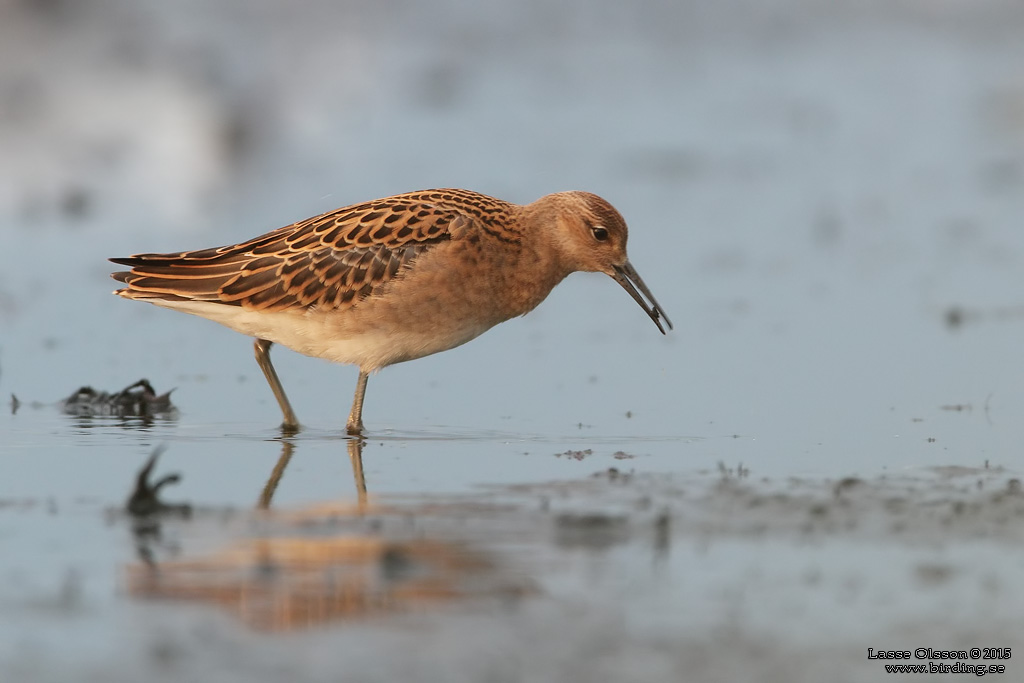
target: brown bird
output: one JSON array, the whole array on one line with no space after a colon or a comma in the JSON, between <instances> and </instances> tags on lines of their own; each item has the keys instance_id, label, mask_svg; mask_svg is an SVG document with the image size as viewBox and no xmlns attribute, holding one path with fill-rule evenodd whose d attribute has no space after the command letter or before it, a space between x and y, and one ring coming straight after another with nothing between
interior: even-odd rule
<instances>
[{"instance_id":1,"label":"brown bird","mask_svg":"<svg viewBox=\"0 0 1024 683\"><path fill-rule=\"evenodd\" d=\"M517 205L464 189L436 189L403 194L338 209L230 246L166 254L143 254L109 260L132 269L111 275L126 286L114 294L204 317L255 338L255 356L284 414L283 430L295 431L299 424L268 356L275 341L305 355L358 366L360 371L347 429L350 434L363 433L362 408L369 373L390 365L461 346L499 323L533 310L570 272L604 272L624 287L664 334L671 322L626 257L627 225L621 216L606 200L584 191L549 194L528 205Z\"/></svg>"}]
</instances>

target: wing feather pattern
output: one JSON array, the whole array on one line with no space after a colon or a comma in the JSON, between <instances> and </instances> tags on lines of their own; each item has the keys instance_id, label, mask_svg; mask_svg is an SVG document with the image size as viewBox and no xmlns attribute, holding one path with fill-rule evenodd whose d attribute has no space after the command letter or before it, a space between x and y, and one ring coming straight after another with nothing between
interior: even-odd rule
<instances>
[{"instance_id":1,"label":"wing feather pattern","mask_svg":"<svg viewBox=\"0 0 1024 683\"><path fill-rule=\"evenodd\" d=\"M398 276L420 256L440 243L466 235L466 228L475 221L488 222L488 234L497 226L508 225L512 204L464 190L430 190L383 199L343 208L284 227L242 243L216 248L161 254L144 254L109 260L132 269L111 275L127 286L116 293L128 298L207 301L271 311L313 307L344 310Z\"/></svg>"}]
</instances>

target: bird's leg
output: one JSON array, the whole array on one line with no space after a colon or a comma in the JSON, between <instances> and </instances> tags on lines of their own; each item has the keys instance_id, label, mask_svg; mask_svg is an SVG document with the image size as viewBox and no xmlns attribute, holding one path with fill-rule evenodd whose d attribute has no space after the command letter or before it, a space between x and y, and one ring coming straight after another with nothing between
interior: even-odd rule
<instances>
[{"instance_id":1,"label":"bird's leg","mask_svg":"<svg viewBox=\"0 0 1024 683\"><path fill-rule=\"evenodd\" d=\"M256 360L264 374L273 393L278 402L283 414L284 420L281 426L284 431L293 432L298 430L299 422L281 385L279 378L271 362L269 353L273 342L262 339L256 339L254 344Z\"/></svg>"},{"instance_id":2,"label":"bird's leg","mask_svg":"<svg viewBox=\"0 0 1024 683\"><path fill-rule=\"evenodd\" d=\"M281 439L282 447L281 454L278 461L275 465L270 476L261 493L257 505L257 509L269 509L274 494L282 478L286 468L292 457L295 447L292 440Z\"/></svg>"},{"instance_id":3,"label":"bird's leg","mask_svg":"<svg viewBox=\"0 0 1024 683\"><path fill-rule=\"evenodd\" d=\"M347 423L347 432L351 435L361 435L364 429L361 417L363 404L368 377L368 372L360 371L353 403Z\"/></svg>"},{"instance_id":4,"label":"bird's leg","mask_svg":"<svg viewBox=\"0 0 1024 683\"><path fill-rule=\"evenodd\" d=\"M353 469L353 473L357 495L357 508L360 513L364 512L366 508L367 498L367 493L362 460L362 453L365 442L362 438L348 439L347 446Z\"/></svg>"}]
</instances>

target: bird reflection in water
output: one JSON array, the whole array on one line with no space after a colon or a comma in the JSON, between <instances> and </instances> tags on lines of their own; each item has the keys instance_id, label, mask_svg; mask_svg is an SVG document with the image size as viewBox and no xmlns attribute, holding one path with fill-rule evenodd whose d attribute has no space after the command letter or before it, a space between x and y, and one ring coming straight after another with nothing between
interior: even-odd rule
<instances>
[{"instance_id":1,"label":"bird reflection in water","mask_svg":"<svg viewBox=\"0 0 1024 683\"><path fill-rule=\"evenodd\" d=\"M295 450L294 442L287 438L283 438L281 455L260 495L257 507L261 509L269 509L272 499ZM362 438L346 438L346 445L353 469L353 476L357 494L357 505L361 510L366 508L367 501L367 493L362 460L362 452L365 442Z\"/></svg>"},{"instance_id":2,"label":"bird reflection in water","mask_svg":"<svg viewBox=\"0 0 1024 683\"><path fill-rule=\"evenodd\" d=\"M282 453L258 499L259 514L253 520L261 531L247 537L251 525L214 552L191 558L154 562L152 552L140 553L141 561L126 566L123 579L128 594L138 598L215 604L230 611L250 627L262 631L278 632L313 627L344 619L420 610L465 599L498 598L502 605L536 591L522 576L508 577L494 557L476 548L471 540L450 540L451 529L432 539L422 523L409 523L417 514L416 508L368 505L362 466L362 439L346 439L357 490L356 505L331 503L294 510L271 510L272 498L297 447L292 440L282 440Z\"/></svg>"}]
</instances>

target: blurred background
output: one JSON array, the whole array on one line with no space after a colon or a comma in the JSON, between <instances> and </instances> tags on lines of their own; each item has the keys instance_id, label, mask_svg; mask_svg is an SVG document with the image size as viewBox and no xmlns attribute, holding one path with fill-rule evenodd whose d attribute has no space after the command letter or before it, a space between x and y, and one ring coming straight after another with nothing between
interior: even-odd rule
<instances>
[{"instance_id":1,"label":"blurred background","mask_svg":"<svg viewBox=\"0 0 1024 683\"><path fill-rule=\"evenodd\" d=\"M0 572L1 636L18 680L64 680L87 669L114 681L108 658L137 645L147 679L177 652L233 670L235 660L335 669L330 654L360 657L366 671L387 662L391 680L413 680L420 664L464 663L464 637L517 663L525 651L586 681L605 675L586 653L609 652L636 678L669 680L648 655L654 632L673 654L682 633L710 633L706 673L728 659L756 672L771 651L779 680L877 680L878 668L865 668L863 645L961 647L968 641L939 642L950 622L994 629L992 615L1014 622L1021 605L1002 586L1020 585L1019 545L975 545L938 540L923 550L887 536L810 547L799 538L752 543L742 532L711 554L707 537L684 537L685 558L650 564L626 533L619 554L538 544L555 557L539 580L556 599L524 622L428 623L437 640L392 659L372 636L268 645L168 610L141 612L120 593L116 567L135 556L127 530L100 513L122 506L139 465L158 443L168 447L158 470L184 474L171 497L219 509L251 509L276 462L287 464L274 505L303 506L355 496L343 432L357 371L275 348L275 364L305 429L282 451L278 408L253 359L251 342L213 323L111 296L110 257L230 244L337 207L405 191L455 185L524 204L555 190L581 189L604 195L630 223L630 257L677 327L664 338L618 285L599 275L572 275L539 309L453 351L387 369L370 379L363 419L371 434L363 459L370 494L480 494L487 485L585 479L609 467L666 480L711 471L773 478L921 476L925 472L1018 476L1024 465L1024 229L1024 4L1013 0L729 0L547 1L0 0L0 404ZM58 402L82 385L113 391L144 377L172 396L178 415L154 421L70 417ZM803 678L781 659L794 651L819 664L820 675ZM86 616L80 620L52 618L65 597ZM826 654L839 652L857 667L844 679ZM721 650L736 641L754 644L739 658ZM580 506L607 513L604 492ZM450 664L461 680L486 669ZM865 508L882 511L888 488ZM969 478L956 495L982 491ZM806 630L783 628L798 614Z\"/></svg>"}]
</instances>

